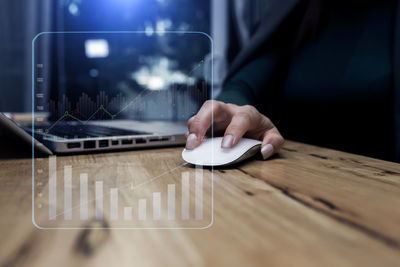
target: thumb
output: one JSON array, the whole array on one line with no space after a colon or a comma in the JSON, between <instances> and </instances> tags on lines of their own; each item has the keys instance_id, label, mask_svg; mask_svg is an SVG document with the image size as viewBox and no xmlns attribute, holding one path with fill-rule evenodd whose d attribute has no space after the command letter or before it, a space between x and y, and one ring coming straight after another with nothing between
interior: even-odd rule
<instances>
[{"instance_id":1,"label":"thumb","mask_svg":"<svg viewBox=\"0 0 400 267\"><path fill-rule=\"evenodd\" d=\"M261 153L263 157L263 159L267 159L280 150L283 145L284 141L284 139L279 132L276 127L273 127L273 128L265 132L263 138L261 149Z\"/></svg>"}]
</instances>

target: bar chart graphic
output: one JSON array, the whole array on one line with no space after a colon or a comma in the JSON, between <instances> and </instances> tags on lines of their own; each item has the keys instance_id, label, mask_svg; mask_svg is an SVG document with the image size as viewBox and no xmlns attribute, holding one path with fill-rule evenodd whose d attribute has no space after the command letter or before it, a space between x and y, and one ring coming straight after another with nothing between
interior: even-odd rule
<instances>
[{"instance_id":1,"label":"bar chart graphic","mask_svg":"<svg viewBox=\"0 0 400 267\"><path fill-rule=\"evenodd\" d=\"M213 42L211 37L203 32L178 30L180 31L156 31L150 35L145 31L65 31L41 32L32 39L32 137L46 141L51 135L69 137L60 132L72 133L80 126L74 139L79 137L81 132L91 136L83 126L93 121L136 120L150 125L154 122L184 122L195 113L207 99L213 99ZM190 165L183 162L180 151L173 148L168 156L159 149L155 150L148 149L127 151L119 153L80 155L60 155L41 158L32 145L32 222L39 229L83 229L92 228L147 229L204 229L213 224L213 170ZM110 47L109 51L93 65L81 64L83 68L76 68L80 63L93 62L86 44L100 42ZM178 50L176 55L161 40L182 44L190 53L182 57L182 51ZM70 57L58 52L61 44L71 44L62 47ZM59 68L53 69L51 62L60 62ZM112 135L105 132L94 136ZM58 142L59 138L53 138L50 142ZM57 75L62 78L52 82ZM194 45L200 49L193 50Z\"/></svg>"},{"instance_id":2,"label":"bar chart graphic","mask_svg":"<svg viewBox=\"0 0 400 267\"><path fill-rule=\"evenodd\" d=\"M86 228L87 222L92 221L105 221L108 228L137 229L172 229L181 228L202 229L211 225L213 217L213 190L212 171L208 169L203 170L202 166L189 166L183 162L171 168L158 169L140 162L104 164L100 163L87 163L67 164L62 157L51 156L46 159L35 159L35 164L33 184L33 221L36 226L47 229L67 229Z\"/></svg>"}]
</instances>

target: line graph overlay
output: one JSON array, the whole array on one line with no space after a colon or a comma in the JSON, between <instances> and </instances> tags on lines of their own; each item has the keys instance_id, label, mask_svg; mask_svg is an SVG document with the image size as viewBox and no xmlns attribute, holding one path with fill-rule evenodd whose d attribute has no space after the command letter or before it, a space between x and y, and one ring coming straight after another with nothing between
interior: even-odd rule
<instances>
[{"instance_id":1,"label":"line graph overlay","mask_svg":"<svg viewBox=\"0 0 400 267\"><path fill-rule=\"evenodd\" d=\"M46 167L49 163L47 159L35 158L35 151L32 145L32 222L38 229L87 229L112 228L103 222L101 227L87 227L87 223L93 220L110 221L111 205L124 208L112 216L118 219L112 222L121 223L122 218L125 224L116 225L121 229L204 229L213 224L213 176L212 171L206 173L202 183L189 182L191 187L189 201L193 205L203 199L203 219L200 224L197 218L201 217L201 208L190 207L190 220L185 220L190 224L142 224L138 225L126 224L138 218L138 202L142 202L142 217L149 219L155 217L157 221L165 223L166 217L169 221L176 222L181 217L180 202L177 198L181 195L180 182L181 172L188 171L187 166L177 164L176 168L169 169L168 180L158 179L162 165L157 162L141 174L147 174L146 179L142 180L133 179L132 174L103 177L112 166L89 161L85 162L73 161L66 164L62 157L56 163L56 158L51 162L52 167ZM102 31L98 32L84 31L76 32L47 32L38 34L32 41L32 132L36 122L43 122L44 116L36 118L35 112L44 111L48 92L45 87L47 82L45 74L48 67L42 57L37 57L36 50L43 51L38 40L47 35L121 34L146 33L142 31ZM57 124L66 119L74 120L83 125L100 116L107 116L112 120L136 103L137 99L144 95L147 90L142 90L139 97L135 96L117 110L111 107L109 101L88 109L87 113L64 106L64 110L58 113L46 130L48 132ZM187 34L200 34L209 38L211 55L210 73L211 77L209 81L211 98L213 98L213 84L212 80L213 72L213 46L211 37L201 32L169 31L163 31L162 34L175 34L179 36ZM131 192L136 197L137 203L126 203L127 192ZM140 191L157 193L154 195L139 195ZM56 204L51 210L51 217L48 206L52 200ZM162 188L153 189L156 183L162 183ZM204 63L203 59L190 73ZM48 189L50 179L54 180L50 183L53 194ZM197 177L194 173L190 173L190 179ZM87 222L80 224L76 224L77 220ZM201 191L200 184L204 186L204 192ZM155 208L155 213L151 213L151 207ZM44 213L47 222L42 221ZM109 199L113 194L113 202ZM123 169L131 168L124 165ZM93 159L99 158L94 154ZM149 91L150 95L156 91ZM168 209L164 211L166 203ZM159 173L154 175L154 170ZM126 96L129 100L132 96ZM130 183L125 179L131 179ZM145 219L142 223L148 223Z\"/></svg>"},{"instance_id":2,"label":"line graph overlay","mask_svg":"<svg viewBox=\"0 0 400 267\"><path fill-rule=\"evenodd\" d=\"M66 118L70 118L76 121L77 121L83 125L87 124L90 120L95 117L95 115L102 111L106 114L112 119L114 119L120 114L138 101L141 96L148 96L160 91L151 90L147 89L143 89L141 92L132 99L123 107L117 112L113 114L111 111L104 107L104 105L100 105L86 120L73 115L70 111L65 111L63 115L47 128L43 131L47 134L48 133L60 122L66 119ZM187 75L190 76L197 69L203 65L204 61L205 60L201 60L198 64L195 65ZM177 90L178 91L185 85L180 85Z\"/></svg>"}]
</instances>

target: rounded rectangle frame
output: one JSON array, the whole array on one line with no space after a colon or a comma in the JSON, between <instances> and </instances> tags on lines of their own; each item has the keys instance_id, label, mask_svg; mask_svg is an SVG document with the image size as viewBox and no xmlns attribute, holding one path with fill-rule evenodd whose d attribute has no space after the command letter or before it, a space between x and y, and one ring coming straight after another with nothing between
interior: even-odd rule
<instances>
[{"instance_id":1,"label":"rounded rectangle frame","mask_svg":"<svg viewBox=\"0 0 400 267\"><path fill-rule=\"evenodd\" d=\"M209 224L199 227L45 227L38 224L35 219L35 149L34 142L35 138L34 135L35 113L35 42L40 36L49 35L54 35L67 34L67 35L76 34L146 34L146 31L52 31L50 32L40 32L32 39L32 90L31 94L32 102L32 144L32 223L36 228L44 230L66 230L89 229L163 229L167 230L182 229L206 229L212 226L214 221L214 168L210 167L211 173L211 215ZM210 45L211 68L210 73L211 78L210 85L210 98L214 100L213 77L214 73L213 68L213 60L214 56L213 47L213 39L209 34L198 31L154 31L153 34L170 34L183 35L187 34L194 35L201 35L209 39ZM211 131L211 139L214 135L214 131L213 127L214 115L212 110Z\"/></svg>"}]
</instances>

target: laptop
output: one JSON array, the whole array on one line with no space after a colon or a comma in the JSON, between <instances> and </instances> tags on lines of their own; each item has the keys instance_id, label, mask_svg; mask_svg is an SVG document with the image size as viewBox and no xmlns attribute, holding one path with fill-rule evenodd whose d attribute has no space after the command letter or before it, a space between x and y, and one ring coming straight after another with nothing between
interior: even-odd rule
<instances>
[{"instance_id":1,"label":"laptop","mask_svg":"<svg viewBox=\"0 0 400 267\"><path fill-rule=\"evenodd\" d=\"M50 122L38 124L33 127L31 124L14 122L11 115L0 113L0 127L23 140L32 143L36 149L47 154L79 153L81 152L114 150L181 145L185 143L185 139L184 135L187 129L184 123L180 122L152 121L141 122L132 120L94 121L83 125L78 122L70 121L59 123L53 126L50 132L46 132L45 129L54 124Z\"/></svg>"},{"instance_id":2,"label":"laptop","mask_svg":"<svg viewBox=\"0 0 400 267\"><path fill-rule=\"evenodd\" d=\"M145 32L53 32L37 35L32 46L32 106L35 112L22 124L10 115L0 113L0 125L25 140L32 142L35 147L44 152L57 154L172 146L185 144L186 120L198 111L204 101L210 98L212 83L211 51L212 47L209 38L202 34L176 32L168 32L157 34L149 34ZM190 53L182 53L182 47L191 49Z\"/></svg>"}]
</instances>

